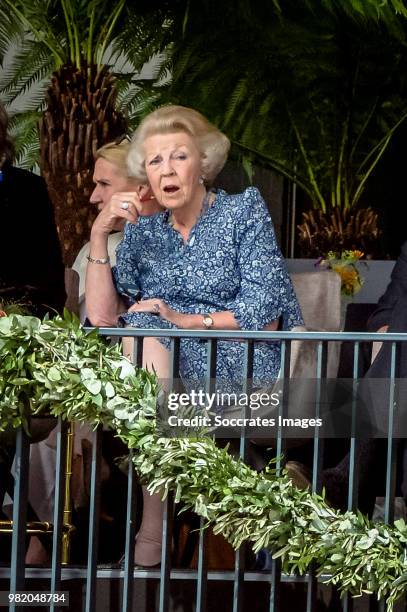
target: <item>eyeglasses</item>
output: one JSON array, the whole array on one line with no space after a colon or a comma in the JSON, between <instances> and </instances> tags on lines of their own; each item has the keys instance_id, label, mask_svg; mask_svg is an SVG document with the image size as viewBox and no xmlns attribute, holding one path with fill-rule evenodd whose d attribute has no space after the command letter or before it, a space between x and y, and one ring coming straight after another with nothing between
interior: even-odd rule
<instances>
[{"instance_id":1,"label":"eyeglasses","mask_svg":"<svg viewBox=\"0 0 407 612\"><path fill-rule=\"evenodd\" d=\"M126 134L122 134L115 139L114 144L116 145L120 145L123 141L131 142L131 140L130 136Z\"/></svg>"}]
</instances>

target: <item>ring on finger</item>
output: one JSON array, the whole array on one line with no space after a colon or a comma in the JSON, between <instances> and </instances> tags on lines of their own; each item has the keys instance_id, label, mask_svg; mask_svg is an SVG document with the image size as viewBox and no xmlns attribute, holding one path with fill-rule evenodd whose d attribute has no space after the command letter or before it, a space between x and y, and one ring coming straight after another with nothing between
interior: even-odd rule
<instances>
[{"instance_id":1,"label":"ring on finger","mask_svg":"<svg viewBox=\"0 0 407 612\"><path fill-rule=\"evenodd\" d=\"M120 208L123 210L128 210L130 205L130 202L126 201L122 201L120 205Z\"/></svg>"}]
</instances>

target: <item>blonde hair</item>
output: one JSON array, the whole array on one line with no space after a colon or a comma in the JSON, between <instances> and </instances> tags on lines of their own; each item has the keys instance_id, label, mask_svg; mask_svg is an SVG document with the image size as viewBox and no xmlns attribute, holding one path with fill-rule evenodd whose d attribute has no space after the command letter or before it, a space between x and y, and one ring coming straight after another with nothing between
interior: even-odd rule
<instances>
[{"instance_id":1,"label":"blonde hair","mask_svg":"<svg viewBox=\"0 0 407 612\"><path fill-rule=\"evenodd\" d=\"M144 118L133 135L127 160L130 175L135 177L142 181L147 181L145 166L144 142L148 137L162 133L168 133L185 132L193 138L201 154L202 164L202 172L205 182L213 181L225 164L230 146L230 140L217 127L212 124L200 113L190 108L176 105L168 105L155 110Z\"/></svg>"},{"instance_id":2,"label":"blonde hair","mask_svg":"<svg viewBox=\"0 0 407 612\"><path fill-rule=\"evenodd\" d=\"M99 159L103 159L115 165L122 173L125 177L134 178L130 175L127 163L127 159L130 148L130 142L125 136L122 141L118 143L114 142L109 143L101 147L96 151L95 158L95 162Z\"/></svg>"}]
</instances>

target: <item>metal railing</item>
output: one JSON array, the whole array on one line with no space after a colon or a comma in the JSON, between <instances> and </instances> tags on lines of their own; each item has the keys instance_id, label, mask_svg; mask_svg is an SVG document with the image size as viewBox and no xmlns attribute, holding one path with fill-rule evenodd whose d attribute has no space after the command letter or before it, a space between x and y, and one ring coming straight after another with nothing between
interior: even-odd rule
<instances>
[{"instance_id":1,"label":"metal railing","mask_svg":"<svg viewBox=\"0 0 407 612\"><path fill-rule=\"evenodd\" d=\"M51 563L49 568L25 568L29 456L29 439L21 428L16 433L16 472L14 489L13 526L10 564L0 567L0 589L14 591L30 590L31 580L41 580L49 591L63 591L70 580L80 579L84 583L82 609L88 612L107 609L125 612L132 610L140 580L158 582L158 595L156 609L162 612L171 609L171 587L178 581L192 581L195 586L194 604L189 607L199 612L210 608L208 602L208 585L214 581L231 584L230 606L222 605L225 609L241 612L245 609L243 593L246 584L256 582L268 589L267 602L264 609L273 612L282 612L282 590L286 583L303 584L304 605L297 608L308 612L316 610L318 583L313 568L303 577L282 574L279 560L273 560L270 571L255 571L245 566L246 554L245 545L236 551L234 568L220 571L208 568L206 534L202 529L199 533L197 568L193 569L173 567L171 556L174 516L174 504L171 496L166 500L163 522L163 543L160 569L135 569L133 560L136 516L135 492L137 483L134 470L128 470L127 493L127 510L124 567L98 567L98 550L100 507L100 479L102 432L99 428L94 433L90 487L89 529L86 567L62 565L61 560L65 481L65 465L67 448L66 423L61 422L56 445L56 478ZM175 380L178 376L180 357L180 342L182 338L201 338L207 343L207 368L208 380L216 378L216 364L217 342L233 338L245 343L244 378L252 379L254 348L257 341L281 341L281 371L284 378L289 378L291 346L292 341L312 342L316 348L315 381L326 380L329 346L345 342L352 344L352 380L360 380L360 357L361 347L378 341L390 344L389 377L391 390L397 378L401 347L407 340L407 334L328 333L312 332L287 332L148 330L106 328L99 331L103 336L114 337L132 336L135 342L134 357L136 365L142 366L143 352L142 346L144 337L165 337L170 339L170 379ZM384 522L391 522L393 518L397 468L396 443L393 437L394 397L389 397L389 401L384 506ZM347 506L351 511L357 507L358 475L357 436L349 435L349 476ZM312 441L311 490L321 491L324 448L324 441L315 429ZM103 580L118 581L117 600L106 609L97 598L97 585ZM279 426L275 440L276 468L281 470L285 446L284 430ZM239 456L246 460L249 441L242 431L239 441ZM341 604L343 611L354 609L351 597L344 597ZM318 401L315 406L315 416L319 415ZM56 604L49 606L50 610L59 609ZM370 597L367 606L375 606ZM352 420L357 415L352 407ZM378 608L384 611L384 604L380 603ZM18 609L17 605L11 605L10 610Z\"/></svg>"}]
</instances>

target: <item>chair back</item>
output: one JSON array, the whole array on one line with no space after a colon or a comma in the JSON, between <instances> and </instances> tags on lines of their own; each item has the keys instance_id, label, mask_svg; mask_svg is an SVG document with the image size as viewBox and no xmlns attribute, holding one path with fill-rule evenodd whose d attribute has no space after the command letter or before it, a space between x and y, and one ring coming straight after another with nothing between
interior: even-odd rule
<instances>
[{"instance_id":1,"label":"chair back","mask_svg":"<svg viewBox=\"0 0 407 612\"><path fill-rule=\"evenodd\" d=\"M329 331L336 332L341 330L341 280L338 274L332 271L326 270L322 271L295 273L290 275L293 283L294 289L300 304L306 328L294 328L294 331ZM290 377L295 378L315 378L317 370L317 345L313 342L293 341L291 347ZM336 378L338 370L340 347L340 342L330 342L328 348L327 378Z\"/></svg>"},{"instance_id":2,"label":"chair back","mask_svg":"<svg viewBox=\"0 0 407 612\"><path fill-rule=\"evenodd\" d=\"M335 332L341 330L341 280L339 276L336 272L328 270L322 270L320 271L294 273L290 275L293 283L294 289L301 307L305 325L308 331L331 331Z\"/></svg>"},{"instance_id":3,"label":"chair back","mask_svg":"<svg viewBox=\"0 0 407 612\"><path fill-rule=\"evenodd\" d=\"M76 271L71 268L65 268L65 289L67 297L65 304L65 307L71 312L79 316L79 275Z\"/></svg>"}]
</instances>

